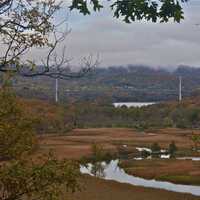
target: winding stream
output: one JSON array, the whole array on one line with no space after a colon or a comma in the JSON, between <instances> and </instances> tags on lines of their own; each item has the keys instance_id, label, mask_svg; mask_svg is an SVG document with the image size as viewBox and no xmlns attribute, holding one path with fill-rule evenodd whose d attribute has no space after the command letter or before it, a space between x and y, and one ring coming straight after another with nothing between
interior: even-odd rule
<instances>
[{"instance_id":1,"label":"winding stream","mask_svg":"<svg viewBox=\"0 0 200 200\"><path fill-rule=\"evenodd\" d=\"M108 164L104 163L106 162L101 162L104 167L104 175L105 176L101 177L107 180L114 180L121 183L128 183L132 185L139 186L154 188L160 189L164 189L170 191L178 192L183 193L189 193L198 196L200 196L200 186L183 185L171 183L169 182L165 182L153 180L149 180L133 176L126 173L123 169L118 166L119 160L113 160ZM86 174L92 175L91 171L92 169L92 164L88 164L88 167L82 166L80 168L81 173Z\"/></svg>"}]
</instances>

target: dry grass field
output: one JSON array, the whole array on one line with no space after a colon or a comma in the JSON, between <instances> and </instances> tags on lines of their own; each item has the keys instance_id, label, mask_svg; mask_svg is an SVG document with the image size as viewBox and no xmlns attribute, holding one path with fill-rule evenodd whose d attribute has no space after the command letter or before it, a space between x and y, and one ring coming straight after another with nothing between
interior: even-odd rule
<instances>
[{"instance_id":1,"label":"dry grass field","mask_svg":"<svg viewBox=\"0 0 200 200\"><path fill-rule=\"evenodd\" d=\"M88 129L76 129L64 135L48 135L40 136L39 139L40 152L48 152L51 148L58 159L66 158L79 159L83 156L88 156L91 152L91 144L95 142L102 144L105 149L111 152L117 151L117 148L127 144L128 151L137 152L135 148L138 147L149 147L154 142L158 142L162 148L166 148L172 140L175 142L179 149L191 149L192 145L193 145L190 139L191 135L191 130L168 129L153 131L146 133L138 132L132 129L118 128L92 128ZM118 183L114 181L108 181L87 176L83 176L81 179L82 190L72 195L71 194L67 194L70 200L147 200L199 200L199 197L195 197L191 195L172 192L156 189L138 187L127 184ZM172 172L178 172L181 166L177 163L172 164L167 163L160 165L160 170ZM184 162L188 162L183 165L188 166L184 169L191 172L194 168L190 161L180 161L182 166ZM139 168L140 164L138 164L137 172L142 174L138 175L144 176L143 171ZM146 164L146 167L150 168L155 172L155 168ZM150 173L145 175L148 179L148 175L154 176L154 175L150 169ZM143 168L146 169L143 163Z\"/></svg>"},{"instance_id":2,"label":"dry grass field","mask_svg":"<svg viewBox=\"0 0 200 200\"><path fill-rule=\"evenodd\" d=\"M110 151L115 152L118 146L119 147L127 144L127 150L134 152L136 151L135 147L150 147L151 144L157 141L162 148L167 148L171 141L175 141L175 142L179 149L192 149L193 144L190 138L192 133L190 130L170 129L157 130L153 132L144 133L138 132L132 129L118 128L91 128L89 129L76 129L70 132L65 135L48 135L39 137L40 150L44 152L48 151L49 149L53 150L58 158L73 158L77 159L83 156L90 154L91 144L95 142L103 145L105 149ZM196 133L200 133L200 131Z\"/></svg>"},{"instance_id":3,"label":"dry grass field","mask_svg":"<svg viewBox=\"0 0 200 200\"><path fill-rule=\"evenodd\" d=\"M122 161L121 165L125 170L128 174L130 174L148 179L153 179L165 181L168 181L180 184L196 185L200 185L200 162L189 160L163 159L154 159L150 160L145 160L137 161L133 160L129 161Z\"/></svg>"}]
</instances>

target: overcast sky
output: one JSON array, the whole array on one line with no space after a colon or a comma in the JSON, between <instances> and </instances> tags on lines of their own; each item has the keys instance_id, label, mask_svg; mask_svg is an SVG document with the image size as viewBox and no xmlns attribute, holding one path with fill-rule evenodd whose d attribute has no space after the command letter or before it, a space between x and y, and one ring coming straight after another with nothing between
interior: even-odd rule
<instances>
[{"instance_id":1,"label":"overcast sky","mask_svg":"<svg viewBox=\"0 0 200 200\"><path fill-rule=\"evenodd\" d=\"M119 20L112 17L112 13L107 6L102 12L93 14L85 17L75 12L70 13L69 18L69 26L71 27L72 31L65 42L68 50L68 55L72 57L76 60L91 53L94 55L99 54L101 59L101 66L136 64L143 64L157 67L160 66L165 66L169 67L183 64L185 65L200 66L200 25L195 25L200 23L200 0L192 0L191 2L184 5L185 19L181 24L170 23L166 24L143 22L137 22L130 24L126 24Z\"/></svg>"}]
</instances>

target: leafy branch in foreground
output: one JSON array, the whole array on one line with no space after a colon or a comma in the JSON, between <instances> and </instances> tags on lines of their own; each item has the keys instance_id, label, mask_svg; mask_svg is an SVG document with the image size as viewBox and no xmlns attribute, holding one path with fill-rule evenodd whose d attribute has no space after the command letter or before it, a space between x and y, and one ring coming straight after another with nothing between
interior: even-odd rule
<instances>
[{"instance_id":1,"label":"leafy branch in foreground","mask_svg":"<svg viewBox=\"0 0 200 200\"><path fill-rule=\"evenodd\" d=\"M79 169L77 164L73 162L69 161L58 161L49 157L41 164L35 164L32 162L25 160L17 160L1 165L0 170L0 200L9 200L24 199L35 200L33 199L41 200L65 199L64 194L66 192L73 192L79 188L78 181L79 173Z\"/></svg>"},{"instance_id":2,"label":"leafy branch in foreground","mask_svg":"<svg viewBox=\"0 0 200 200\"><path fill-rule=\"evenodd\" d=\"M163 22L167 22L171 19L172 19L176 22L180 22L184 18L184 14L183 9L181 4L186 2L189 0L118 0L112 1L106 0L110 3L109 5L113 12L115 18L122 18L126 23L130 23L138 20L142 20L156 22L158 21ZM77 9L81 13L85 15L91 14L91 10L98 11L100 11L104 6L105 2L98 0L84 1L86 0L72 0L72 4L70 5L70 9L72 10Z\"/></svg>"},{"instance_id":3,"label":"leafy branch in foreground","mask_svg":"<svg viewBox=\"0 0 200 200\"><path fill-rule=\"evenodd\" d=\"M22 154L31 152L36 146L36 139L32 126L34 122L29 116L28 118L22 109L21 109L19 104L16 100L15 96L9 88L3 88L0 92L0 161L2 160L6 160L15 159L22 156Z\"/></svg>"},{"instance_id":4,"label":"leafy branch in foreground","mask_svg":"<svg viewBox=\"0 0 200 200\"><path fill-rule=\"evenodd\" d=\"M2 88L0 91L0 200L20 200L24 199L35 200L44 200L65 199L65 193L70 191L73 192L79 189L78 181L79 173L79 166L76 162L64 160L60 161L56 160L52 155L39 157L31 154L37 146L37 140L32 127L32 119L24 115L23 108L17 102L17 100L10 89L6 88Z\"/></svg>"}]
</instances>

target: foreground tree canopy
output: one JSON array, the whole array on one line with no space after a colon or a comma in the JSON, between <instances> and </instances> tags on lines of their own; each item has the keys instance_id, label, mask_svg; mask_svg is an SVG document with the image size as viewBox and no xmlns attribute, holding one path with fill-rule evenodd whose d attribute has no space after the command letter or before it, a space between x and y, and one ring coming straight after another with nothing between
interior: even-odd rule
<instances>
[{"instance_id":1,"label":"foreground tree canopy","mask_svg":"<svg viewBox=\"0 0 200 200\"><path fill-rule=\"evenodd\" d=\"M110 2L110 6L114 13L114 17L118 18L122 18L126 23L130 23L137 20L145 20L155 22L159 21L162 22L168 22L170 18L171 20L172 18L175 22L179 22L184 18L183 15L183 10L181 4L182 3L189 1L187 0L119 0L111 1L107 1ZM89 1L85 0L72 0L72 5L70 6L70 10L77 9L82 13L85 15L91 13L91 10L98 11L99 11L104 7L100 0L93 0ZM93 7L90 10L89 7Z\"/></svg>"},{"instance_id":2,"label":"foreground tree canopy","mask_svg":"<svg viewBox=\"0 0 200 200\"><path fill-rule=\"evenodd\" d=\"M82 68L80 72L74 74L69 71L69 64L70 60L65 58L65 52L63 47L63 52L56 53L56 48L59 43L62 43L68 31L61 32L60 24L62 27L63 23L55 21L55 13L59 10L62 5L55 0L0 0L0 39L2 47L0 57L0 72L8 72L17 73L21 75L30 77L39 75L43 75L55 78L68 78L79 77L88 72L92 67L96 66L98 62L90 57L87 59L83 59ZM187 0L124 0L106 1L108 2L97 0L71 0L69 6L70 10L76 10L85 15L89 14L93 11L100 11L105 6L109 5L114 13L114 17L122 19L127 23L130 23L137 20L143 20L155 22L168 22L171 18L176 22L180 22L184 17L182 6ZM41 64L39 68L32 58L27 60L26 53L32 49L36 49L39 47L48 49L45 58L41 60Z\"/></svg>"},{"instance_id":3,"label":"foreground tree canopy","mask_svg":"<svg viewBox=\"0 0 200 200\"><path fill-rule=\"evenodd\" d=\"M17 100L11 89L7 88L0 89L0 200L20 200L24 199L35 200L49 200L66 199L65 194L68 192L73 192L79 189L78 178L79 180L79 166L77 162L64 160L58 161L52 154L46 155L32 156L33 152L37 149L37 138L35 134L32 125L34 123L32 118L26 115L21 104Z\"/></svg>"}]
</instances>

